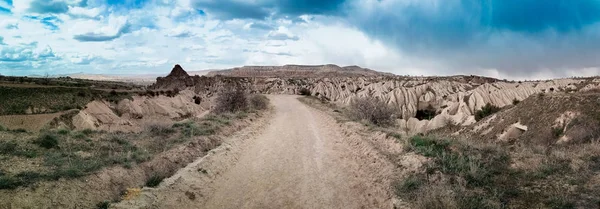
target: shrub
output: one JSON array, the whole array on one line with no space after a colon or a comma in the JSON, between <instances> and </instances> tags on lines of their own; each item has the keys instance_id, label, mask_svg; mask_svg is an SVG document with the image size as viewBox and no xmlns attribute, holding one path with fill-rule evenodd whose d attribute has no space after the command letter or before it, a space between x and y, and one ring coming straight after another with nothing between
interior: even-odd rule
<instances>
[{"instance_id":1,"label":"shrub","mask_svg":"<svg viewBox=\"0 0 600 209\"><path fill-rule=\"evenodd\" d=\"M18 133L27 133L27 130L26 130L22 128L17 128L19 129L15 129L11 130L11 132Z\"/></svg>"},{"instance_id":2,"label":"shrub","mask_svg":"<svg viewBox=\"0 0 600 209\"><path fill-rule=\"evenodd\" d=\"M7 129L1 125L0 126L0 131L6 131Z\"/></svg>"},{"instance_id":3,"label":"shrub","mask_svg":"<svg viewBox=\"0 0 600 209\"><path fill-rule=\"evenodd\" d=\"M363 98L358 98L353 100L350 104L350 108L349 112L350 116L356 120L363 120L378 126L388 126L393 124L393 120L392 116L394 112L393 109L384 102L374 97L367 97Z\"/></svg>"},{"instance_id":4,"label":"shrub","mask_svg":"<svg viewBox=\"0 0 600 209\"><path fill-rule=\"evenodd\" d=\"M197 105L201 104L202 100L202 98L198 96L194 96L193 99L195 104L199 104Z\"/></svg>"},{"instance_id":5,"label":"shrub","mask_svg":"<svg viewBox=\"0 0 600 209\"><path fill-rule=\"evenodd\" d=\"M95 133L95 131L91 129L85 129L81 131L81 133L87 136L91 135L91 134Z\"/></svg>"},{"instance_id":6,"label":"shrub","mask_svg":"<svg viewBox=\"0 0 600 209\"><path fill-rule=\"evenodd\" d=\"M519 100L515 98L514 100L513 98L512 104L515 105L519 104L520 102L520 100Z\"/></svg>"},{"instance_id":7,"label":"shrub","mask_svg":"<svg viewBox=\"0 0 600 209\"><path fill-rule=\"evenodd\" d=\"M216 100L216 105L214 111L217 113L222 113L244 111L248 110L248 104L247 97L244 91L238 88L234 89L229 87L228 89L220 93Z\"/></svg>"},{"instance_id":8,"label":"shrub","mask_svg":"<svg viewBox=\"0 0 600 209\"><path fill-rule=\"evenodd\" d=\"M145 186L150 187L155 187L159 185L162 181L165 178L160 175L155 174L152 176L146 181Z\"/></svg>"},{"instance_id":9,"label":"shrub","mask_svg":"<svg viewBox=\"0 0 600 209\"><path fill-rule=\"evenodd\" d=\"M253 109L262 110L267 109L269 105L269 100L266 96L257 94L255 95L250 96L249 100L251 105Z\"/></svg>"},{"instance_id":10,"label":"shrub","mask_svg":"<svg viewBox=\"0 0 600 209\"><path fill-rule=\"evenodd\" d=\"M36 140L35 139L34 144L36 144L41 147L48 149L54 148L58 147L59 141L58 142L58 137L54 135L46 133L41 136Z\"/></svg>"},{"instance_id":11,"label":"shrub","mask_svg":"<svg viewBox=\"0 0 600 209\"><path fill-rule=\"evenodd\" d=\"M0 154L7 155L9 155L15 153L17 150L18 145L17 144L15 141L10 141L8 142L4 141L0 141Z\"/></svg>"},{"instance_id":12,"label":"shrub","mask_svg":"<svg viewBox=\"0 0 600 209\"><path fill-rule=\"evenodd\" d=\"M306 88L302 88L299 90L299 94L302 95L306 96L310 96L312 95L310 90Z\"/></svg>"},{"instance_id":13,"label":"shrub","mask_svg":"<svg viewBox=\"0 0 600 209\"><path fill-rule=\"evenodd\" d=\"M552 129L552 133L555 138L557 138L561 136L562 134L563 136L564 130L562 127L553 127Z\"/></svg>"},{"instance_id":14,"label":"shrub","mask_svg":"<svg viewBox=\"0 0 600 209\"><path fill-rule=\"evenodd\" d=\"M105 201L101 202L96 205L97 209L106 209L110 208L110 202L108 201Z\"/></svg>"},{"instance_id":15,"label":"shrub","mask_svg":"<svg viewBox=\"0 0 600 209\"><path fill-rule=\"evenodd\" d=\"M66 135L70 133L70 131L66 129L61 129L56 132L61 135Z\"/></svg>"},{"instance_id":16,"label":"shrub","mask_svg":"<svg viewBox=\"0 0 600 209\"><path fill-rule=\"evenodd\" d=\"M146 95L149 97L159 96L153 91L151 90L146 90L145 96Z\"/></svg>"},{"instance_id":17,"label":"shrub","mask_svg":"<svg viewBox=\"0 0 600 209\"><path fill-rule=\"evenodd\" d=\"M167 97L174 97L179 94L180 90L177 88L172 89L174 90L167 90L166 93L165 93Z\"/></svg>"},{"instance_id":18,"label":"shrub","mask_svg":"<svg viewBox=\"0 0 600 209\"><path fill-rule=\"evenodd\" d=\"M415 117L420 120L430 120L434 118L437 114L436 110L435 109L432 105L430 105L425 109L421 110L417 110L416 115Z\"/></svg>"},{"instance_id":19,"label":"shrub","mask_svg":"<svg viewBox=\"0 0 600 209\"><path fill-rule=\"evenodd\" d=\"M488 103L480 110L476 111L475 116L475 120L478 121L482 119L499 111L500 111L500 108L489 103Z\"/></svg>"},{"instance_id":20,"label":"shrub","mask_svg":"<svg viewBox=\"0 0 600 209\"><path fill-rule=\"evenodd\" d=\"M417 190L424 184L424 180L419 177L415 175L407 176L404 180L395 182L394 184L394 188L396 195L401 196L409 194Z\"/></svg>"},{"instance_id":21,"label":"shrub","mask_svg":"<svg viewBox=\"0 0 600 209\"><path fill-rule=\"evenodd\" d=\"M0 177L0 190L3 189L14 189L22 185L23 183L16 178L15 177L7 176L3 176L5 175L1 176Z\"/></svg>"}]
</instances>

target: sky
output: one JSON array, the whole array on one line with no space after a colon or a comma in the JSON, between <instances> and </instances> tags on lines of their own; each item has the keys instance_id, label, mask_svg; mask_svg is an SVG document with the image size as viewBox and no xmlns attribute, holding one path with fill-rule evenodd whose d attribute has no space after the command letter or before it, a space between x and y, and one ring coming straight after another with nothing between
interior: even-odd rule
<instances>
[{"instance_id":1,"label":"sky","mask_svg":"<svg viewBox=\"0 0 600 209\"><path fill-rule=\"evenodd\" d=\"M356 65L400 75L480 75L511 79L541 79L578 76L594 76L600 74L600 0L0 0L0 75L51 75L76 73L103 74L145 74L168 73L174 64L180 64L187 70L223 69L247 65L323 64Z\"/></svg>"}]
</instances>

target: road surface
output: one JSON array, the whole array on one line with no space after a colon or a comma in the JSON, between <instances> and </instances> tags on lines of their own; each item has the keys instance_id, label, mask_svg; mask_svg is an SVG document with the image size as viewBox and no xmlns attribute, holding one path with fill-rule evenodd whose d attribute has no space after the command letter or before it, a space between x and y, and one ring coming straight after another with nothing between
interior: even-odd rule
<instances>
[{"instance_id":1,"label":"road surface","mask_svg":"<svg viewBox=\"0 0 600 209\"><path fill-rule=\"evenodd\" d=\"M388 186L373 180L371 173L377 173L377 170L365 170L363 164L374 161L367 156L356 156L357 151L350 146L336 121L325 113L307 106L299 101L296 96L269 96L274 107L274 114L261 125L241 132L222 148L217 150L212 154L189 165L155 189L146 189L138 200L121 203L121 208L236 208L374 208L391 208Z\"/></svg>"}]
</instances>

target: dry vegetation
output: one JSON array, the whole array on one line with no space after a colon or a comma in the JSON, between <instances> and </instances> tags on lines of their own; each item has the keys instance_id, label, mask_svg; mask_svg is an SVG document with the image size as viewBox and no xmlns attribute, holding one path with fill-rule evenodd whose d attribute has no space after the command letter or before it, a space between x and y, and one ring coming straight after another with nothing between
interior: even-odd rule
<instances>
[{"instance_id":1,"label":"dry vegetation","mask_svg":"<svg viewBox=\"0 0 600 209\"><path fill-rule=\"evenodd\" d=\"M377 98L373 97L365 97L363 98L358 98L352 101L347 111L348 115L352 118L356 120L372 124L378 126L389 126L394 124L394 109L384 102Z\"/></svg>"},{"instance_id":2,"label":"dry vegetation","mask_svg":"<svg viewBox=\"0 0 600 209\"><path fill-rule=\"evenodd\" d=\"M41 88L0 87L0 98L3 98L3 102L0 103L0 115L25 114L53 113L73 109L82 109L91 101L98 99L112 102L116 102L126 98L131 98L132 92L118 92L113 90L109 91L81 88L67 88L63 87Z\"/></svg>"},{"instance_id":3,"label":"dry vegetation","mask_svg":"<svg viewBox=\"0 0 600 209\"><path fill-rule=\"evenodd\" d=\"M430 158L422 172L412 174L396 182L393 187L398 196L413 203L416 208L554 208L558 209L577 208L597 208L600 203L600 197L593 194L600 194L600 188L597 181L598 169L598 160L600 156L600 143L596 142L586 144L557 147L545 147L526 145L514 147L491 143L466 141L462 141L458 139L445 139L435 136L415 136L406 140L407 150ZM536 163L530 163L525 167L514 166L526 158L535 158L540 160Z\"/></svg>"},{"instance_id":4,"label":"dry vegetation","mask_svg":"<svg viewBox=\"0 0 600 209\"><path fill-rule=\"evenodd\" d=\"M174 124L160 123L159 122L147 124L145 130L141 133L112 133L88 130L78 131L73 131L65 129L51 130L43 130L38 133L10 130L0 126L0 189L13 189L31 186L40 181L55 181L61 179L70 179L85 176L107 167L120 166L131 168L150 159L156 155L202 136L209 136L218 133L223 127L232 125L233 121L245 118L249 115L267 109L269 105L268 98L262 95L248 95L241 91L231 91L222 93L218 98L214 113L210 113L202 118L190 118ZM159 184L166 176L157 174L148 179L146 185L151 187Z\"/></svg>"}]
</instances>

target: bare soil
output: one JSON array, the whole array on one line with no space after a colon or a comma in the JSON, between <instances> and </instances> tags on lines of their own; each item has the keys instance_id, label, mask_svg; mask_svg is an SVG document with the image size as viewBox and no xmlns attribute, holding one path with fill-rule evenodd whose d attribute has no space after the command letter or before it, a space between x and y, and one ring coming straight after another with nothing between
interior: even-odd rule
<instances>
[{"instance_id":1,"label":"bare soil","mask_svg":"<svg viewBox=\"0 0 600 209\"><path fill-rule=\"evenodd\" d=\"M33 132L38 131L54 119L65 113L66 112L59 112L57 113L46 114L24 115L0 115L0 125L1 125L9 129L22 129Z\"/></svg>"}]
</instances>

